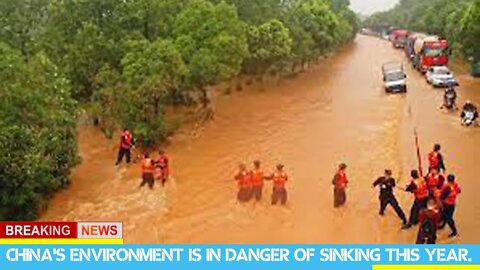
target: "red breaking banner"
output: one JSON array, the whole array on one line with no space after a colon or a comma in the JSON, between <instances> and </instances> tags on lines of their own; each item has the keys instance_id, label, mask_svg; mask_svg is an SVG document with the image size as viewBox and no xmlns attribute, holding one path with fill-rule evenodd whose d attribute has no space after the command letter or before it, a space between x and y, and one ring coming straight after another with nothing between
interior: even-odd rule
<instances>
[{"instance_id":1,"label":"red breaking banner","mask_svg":"<svg viewBox=\"0 0 480 270\"><path fill-rule=\"evenodd\" d=\"M77 238L77 222L0 222L0 238Z\"/></svg>"}]
</instances>

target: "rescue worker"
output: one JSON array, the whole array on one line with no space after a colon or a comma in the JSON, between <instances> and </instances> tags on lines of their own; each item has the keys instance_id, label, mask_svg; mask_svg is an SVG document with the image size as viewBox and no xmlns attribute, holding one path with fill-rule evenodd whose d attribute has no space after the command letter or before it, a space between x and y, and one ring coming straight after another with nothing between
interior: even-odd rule
<instances>
[{"instance_id":1,"label":"rescue worker","mask_svg":"<svg viewBox=\"0 0 480 270\"><path fill-rule=\"evenodd\" d=\"M417 170L412 170L411 175L412 179L410 184L406 187L405 191L413 193L415 198L412 206L410 212L410 216L407 224L402 229L407 229L414 225L418 224L418 216L420 211L426 207L428 199L428 187L426 182L424 178L420 176Z\"/></svg>"},{"instance_id":2,"label":"rescue worker","mask_svg":"<svg viewBox=\"0 0 480 270\"><path fill-rule=\"evenodd\" d=\"M154 183L154 172L155 168L153 160L149 157L149 154L145 154L141 164L142 174L142 181L139 187L143 187L146 183L150 187L148 188L153 189Z\"/></svg>"},{"instance_id":3,"label":"rescue worker","mask_svg":"<svg viewBox=\"0 0 480 270\"><path fill-rule=\"evenodd\" d=\"M164 186L169 176L169 159L164 150L159 150L159 155L155 160L154 162L156 167L160 170L160 173L158 174L161 180L162 186Z\"/></svg>"},{"instance_id":4,"label":"rescue worker","mask_svg":"<svg viewBox=\"0 0 480 270\"><path fill-rule=\"evenodd\" d=\"M251 196L251 176L246 167L243 163L239 165L237 174L234 177L237 182L238 186L237 199L240 202L245 202L249 200Z\"/></svg>"},{"instance_id":5,"label":"rescue worker","mask_svg":"<svg viewBox=\"0 0 480 270\"><path fill-rule=\"evenodd\" d=\"M427 177L427 183L430 197L435 197L435 192L442 187L445 181L445 179L443 175L439 173L438 168L434 167L432 167Z\"/></svg>"},{"instance_id":6,"label":"rescue worker","mask_svg":"<svg viewBox=\"0 0 480 270\"><path fill-rule=\"evenodd\" d=\"M114 165L119 165L122 161L124 157L126 158L126 162L130 164L131 158L131 150L134 146L133 141L133 137L129 130L128 129L124 129L121 135L120 139L120 143L116 164Z\"/></svg>"},{"instance_id":7,"label":"rescue worker","mask_svg":"<svg viewBox=\"0 0 480 270\"><path fill-rule=\"evenodd\" d=\"M279 200L282 205L285 205L287 201L287 192L285 187L287 180L288 182L288 177L284 170L284 165L280 164L276 165L276 170L270 178L273 180L273 190L271 199L271 203L272 205L276 205Z\"/></svg>"},{"instance_id":8,"label":"rescue worker","mask_svg":"<svg viewBox=\"0 0 480 270\"><path fill-rule=\"evenodd\" d=\"M348 183L348 179L346 173L347 164L343 163L341 164L340 164L336 173L332 181L332 183L334 187L334 207L338 207L344 205L346 201L346 188Z\"/></svg>"},{"instance_id":9,"label":"rescue worker","mask_svg":"<svg viewBox=\"0 0 480 270\"><path fill-rule=\"evenodd\" d=\"M421 210L419 214L419 224L420 222L419 230L417 236L416 244L435 244L437 237L437 229L441 216L441 212L438 205L434 199L430 198L427 203L427 207Z\"/></svg>"},{"instance_id":10,"label":"rescue worker","mask_svg":"<svg viewBox=\"0 0 480 270\"><path fill-rule=\"evenodd\" d=\"M449 226L452 231L449 237L454 237L458 235L457 229L453 218L454 214L457 195L461 193L461 188L455 180L455 175L451 174L447 176L447 183L442 191L441 198L443 205L443 218L444 224L440 227L443 228L446 222Z\"/></svg>"},{"instance_id":11,"label":"rescue worker","mask_svg":"<svg viewBox=\"0 0 480 270\"><path fill-rule=\"evenodd\" d=\"M439 172L444 172L445 170L445 168L443 156L440 152L441 148L441 145L439 144L435 144L434 147L433 151L428 155L429 166L429 170L430 172L432 168L437 168Z\"/></svg>"},{"instance_id":12,"label":"rescue worker","mask_svg":"<svg viewBox=\"0 0 480 270\"><path fill-rule=\"evenodd\" d=\"M392 178L392 173L390 169L386 169L384 175L379 178L373 182L373 187L379 186L380 188L379 201L380 199L380 208L379 215L383 216L386 208L389 204L392 206L398 216L402 221L405 226L407 221L405 214L401 208L393 192L393 188L396 186L396 182L394 178Z\"/></svg>"},{"instance_id":13,"label":"rescue worker","mask_svg":"<svg viewBox=\"0 0 480 270\"><path fill-rule=\"evenodd\" d=\"M251 172L252 195L256 200L256 201L260 201L262 197L264 180L265 178L263 170L261 168L261 164L259 160L256 160L253 162L254 168Z\"/></svg>"}]
</instances>

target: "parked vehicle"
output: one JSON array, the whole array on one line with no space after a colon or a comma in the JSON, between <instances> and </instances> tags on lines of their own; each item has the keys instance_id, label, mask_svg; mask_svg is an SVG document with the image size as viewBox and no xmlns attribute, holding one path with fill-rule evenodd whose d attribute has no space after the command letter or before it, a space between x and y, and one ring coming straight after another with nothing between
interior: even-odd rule
<instances>
[{"instance_id":1,"label":"parked vehicle","mask_svg":"<svg viewBox=\"0 0 480 270\"><path fill-rule=\"evenodd\" d=\"M404 71L403 64L399 62L392 61L384 64L382 67L383 78L385 91L388 93L398 93L407 92L406 79L406 75Z\"/></svg>"},{"instance_id":2,"label":"parked vehicle","mask_svg":"<svg viewBox=\"0 0 480 270\"><path fill-rule=\"evenodd\" d=\"M415 56L415 43L417 39L422 39L426 37L428 35L421 33L410 33L407 39L407 41L405 47L405 53L408 59L410 59L413 63L413 59Z\"/></svg>"},{"instance_id":3,"label":"parked vehicle","mask_svg":"<svg viewBox=\"0 0 480 270\"><path fill-rule=\"evenodd\" d=\"M410 33L406 30L402 29L397 29L390 32L390 39L392 43L392 45L396 48L404 48L407 42L408 34Z\"/></svg>"},{"instance_id":4,"label":"parked vehicle","mask_svg":"<svg viewBox=\"0 0 480 270\"><path fill-rule=\"evenodd\" d=\"M415 54L413 58L414 66L416 68L423 73L426 73L429 68L433 66L447 66L448 62L449 48L447 40L436 36L428 36L423 38L417 38L414 45L414 50Z\"/></svg>"},{"instance_id":5,"label":"parked vehicle","mask_svg":"<svg viewBox=\"0 0 480 270\"><path fill-rule=\"evenodd\" d=\"M450 71L448 67L444 66L433 66L428 69L426 75L426 81L436 87L458 86L458 83L454 77L453 73Z\"/></svg>"}]
</instances>

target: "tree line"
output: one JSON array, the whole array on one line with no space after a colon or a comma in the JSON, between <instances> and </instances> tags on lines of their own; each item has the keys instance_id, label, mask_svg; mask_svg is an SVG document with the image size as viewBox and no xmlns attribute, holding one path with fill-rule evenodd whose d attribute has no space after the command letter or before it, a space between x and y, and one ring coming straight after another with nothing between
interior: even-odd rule
<instances>
[{"instance_id":1,"label":"tree line","mask_svg":"<svg viewBox=\"0 0 480 270\"><path fill-rule=\"evenodd\" d=\"M172 132L164 113L165 106L190 104L199 101L190 97L198 93L200 103L208 103L207 86L245 74L262 76L272 71L293 70L315 61L320 57L353 40L359 26L355 13L349 10L349 0L78 0L0 0L0 153L0 220L16 220L35 219L55 190L68 185L69 170L78 163L76 127L78 108L86 105L107 133L119 128L128 127L137 135L149 141L159 141Z\"/></svg>"},{"instance_id":2,"label":"tree line","mask_svg":"<svg viewBox=\"0 0 480 270\"><path fill-rule=\"evenodd\" d=\"M413 31L439 35L447 38L452 46L463 58L471 60L474 64L480 62L480 30L480 0L458 0L454 1L446 0L431 0L427 1L409 0L401 0L395 7L388 11L375 13L364 20L363 25L366 27L391 26L401 27Z\"/></svg>"}]
</instances>

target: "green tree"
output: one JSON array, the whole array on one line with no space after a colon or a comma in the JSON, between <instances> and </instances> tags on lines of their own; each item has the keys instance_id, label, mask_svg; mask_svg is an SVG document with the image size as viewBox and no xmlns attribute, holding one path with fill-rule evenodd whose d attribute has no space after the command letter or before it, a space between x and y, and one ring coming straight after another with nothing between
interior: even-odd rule
<instances>
[{"instance_id":1,"label":"green tree","mask_svg":"<svg viewBox=\"0 0 480 270\"><path fill-rule=\"evenodd\" d=\"M285 27L281 21L276 20L272 20L257 27L251 27L249 33L249 38L248 42L249 46L250 54L249 64L255 66L257 73L262 74L264 77L268 71L273 65L278 63L290 55L292 47L292 40L290 36L288 28Z\"/></svg>"},{"instance_id":2,"label":"green tree","mask_svg":"<svg viewBox=\"0 0 480 270\"><path fill-rule=\"evenodd\" d=\"M10 47L4 43L0 43L0 52L3 56L0 62L0 137L0 150L3 154L0 158L0 220L17 220L32 219L37 216L39 207L43 206L47 198L57 189L68 184L68 177L70 170L78 161L77 154L75 112L75 102L71 99L69 83L44 54L33 55L27 64L24 60L21 52Z\"/></svg>"},{"instance_id":3,"label":"green tree","mask_svg":"<svg viewBox=\"0 0 480 270\"><path fill-rule=\"evenodd\" d=\"M164 100L172 90L178 88L187 70L181 56L172 41L166 40L159 40L152 43L146 40L130 41L128 47L135 48L124 56L121 62L124 74L119 74L107 66L103 67L96 77L96 82L101 90L94 96L100 107L97 111L108 127L128 127L134 130L137 135L149 142L154 142L165 138L168 134L163 113Z\"/></svg>"},{"instance_id":4,"label":"green tree","mask_svg":"<svg viewBox=\"0 0 480 270\"><path fill-rule=\"evenodd\" d=\"M480 44L480 0L476 0L472 2L466 11L464 16L461 21L461 24L459 34L459 41L462 46L462 51L466 57L472 57L474 63L480 62L480 48L478 44Z\"/></svg>"},{"instance_id":5,"label":"green tree","mask_svg":"<svg viewBox=\"0 0 480 270\"><path fill-rule=\"evenodd\" d=\"M240 72L242 63L248 52L246 37L246 27L239 19L236 11L234 7L223 2L216 5L203 0L193 0L187 5L177 17L175 21L175 33L177 46L180 50L184 60L188 67L188 72L186 76L186 84L191 87L199 90L202 94L204 107L208 102L206 86L231 78Z\"/></svg>"},{"instance_id":6,"label":"green tree","mask_svg":"<svg viewBox=\"0 0 480 270\"><path fill-rule=\"evenodd\" d=\"M0 42L4 42L16 49L20 50L24 58L27 59L38 50L36 42L42 32L42 26L47 15L46 10L48 0L20 0L18 1L0 1Z\"/></svg>"}]
</instances>

